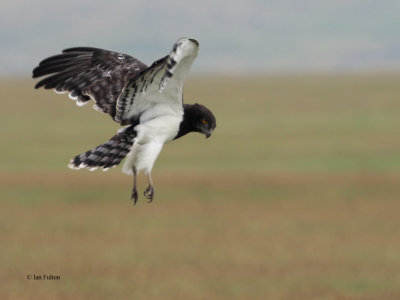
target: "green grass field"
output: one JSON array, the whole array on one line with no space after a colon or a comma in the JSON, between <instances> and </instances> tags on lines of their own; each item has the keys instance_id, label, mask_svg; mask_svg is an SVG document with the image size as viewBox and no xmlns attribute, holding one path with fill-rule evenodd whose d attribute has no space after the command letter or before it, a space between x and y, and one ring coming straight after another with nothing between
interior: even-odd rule
<instances>
[{"instance_id":1,"label":"green grass field","mask_svg":"<svg viewBox=\"0 0 400 300\"><path fill-rule=\"evenodd\" d=\"M191 77L185 90L185 102L201 102L210 107L217 117L217 129L209 140L196 133L165 146L153 170L156 191L153 203L147 204L143 196L135 207L129 201L132 178L122 174L119 166L107 172L74 171L65 168L70 158L108 140L119 127L107 117L92 110L91 105L79 109L65 95L33 90L34 80L0 80L1 111L0 218L0 299L400 299L400 94L399 75L267 76L254 78L206 77ZM28 280L28 275L60 275L60 280ZM148 183L142 175L138 185L142 192Z\"/></svg>"}]
</instances>

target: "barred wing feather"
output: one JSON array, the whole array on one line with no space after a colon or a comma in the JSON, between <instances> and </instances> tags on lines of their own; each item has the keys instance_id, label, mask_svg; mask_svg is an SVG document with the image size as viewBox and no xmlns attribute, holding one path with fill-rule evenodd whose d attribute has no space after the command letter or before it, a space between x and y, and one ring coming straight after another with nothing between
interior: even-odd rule
<instances>
[{"instance_id":1,"label":"barred wing feather","mask_svg":"<svg viewBox=\"0 0 400 300\"><path fill-rule=\"evenodd\" d=\"M33 71L33 78L47 76L36 84L35 88L53 89L58 93L69 93L70 98L75 99L78 106L82 106L92 99L95 103L94 108L102 112L110 114L113 119L115 115L115 104L123 88L128 81L147 68L147 66L138 60L128 55L96 48L84 47L77 47L63 50L61 54L53 56L43 60Z\"/></svg>"},{"instance_id":2,"label":"barred wing feather","mask_svg":"<svg viewBox=\"0 0 400 300\"><path fill-rule=\"evenodd\" d=\"M117 101L115 120L123 124L128 124L139 117L150 108L157 105L161 105L175 111L182 111L182 97L184 82L192 64L198 53L198 43L194 40L184 38L177 41L169 55L153 63L150 67L139 74L128 82Z\"/></svg>"}]
</instances>

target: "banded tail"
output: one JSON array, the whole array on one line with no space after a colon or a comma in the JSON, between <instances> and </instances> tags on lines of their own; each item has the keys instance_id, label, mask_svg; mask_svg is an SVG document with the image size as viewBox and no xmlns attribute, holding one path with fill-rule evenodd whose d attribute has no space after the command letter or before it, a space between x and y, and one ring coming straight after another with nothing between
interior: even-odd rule
<instances>
[{"instance_id":1,"label":"banded tail","mask_svg":"<svg viewBox=\"0 0 400 300\"><path fill-rule=\"evenodd\" d=\"M82 154L78 155L71 159L68 165L69 168L74 169L88 168L92 171L98 168L102 168L104 172L105 171L114 166L118 165L122 160L129 152L133 144L133 140L136 136L136 131L133 129L135 125L130 125L132 126L127 127L120 131L115 135L107 142L96 147Z\"/></svg>"}]
</instances>

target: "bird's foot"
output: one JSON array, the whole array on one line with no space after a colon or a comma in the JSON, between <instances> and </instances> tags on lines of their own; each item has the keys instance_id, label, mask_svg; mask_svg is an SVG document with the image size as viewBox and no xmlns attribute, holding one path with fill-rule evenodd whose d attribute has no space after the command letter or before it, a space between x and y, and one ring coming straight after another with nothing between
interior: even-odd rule
<instances>
[{"instance_id":1,"label":"bird's foot","mask_svg":"<svg viewBox=\"0 0 400 300\"><path fill-rule=\"evenodd\" d=\"M133 201L134 206L137 202L138 198L138 194L136 188L134 188L132 189L131 200L133 200Z\"/></svg>"},{"instance_id":2,"label":"bird's foot","mask_svg":"<svg viewBox=\"0 0 400 300\"><path fill-rule=\"evenodd\" d=\"M145 191L144 190L144 195L148 200L148 202L151 202L153 199L154 194L154 190L153 186L149 185Z\"/></svg>"}]
</instances>

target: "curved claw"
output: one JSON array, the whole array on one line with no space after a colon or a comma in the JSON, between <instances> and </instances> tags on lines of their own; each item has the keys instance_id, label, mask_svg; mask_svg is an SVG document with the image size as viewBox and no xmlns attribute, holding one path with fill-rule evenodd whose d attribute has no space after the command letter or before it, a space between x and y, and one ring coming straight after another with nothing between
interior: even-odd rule
<instances>
[{"instance_id":1,"label":"curved claw","mask_svg":"<svg viewBox=\"0 0 400 300\"><path fill-rule=\"evenodd\" d=\"M148 186L148 188L144 191L144 195L148 200L148 202L152 202L154 194L154 188L152 186Z\"/></svg>"},{"instance_id":2,"label":"curved claw","mask_svg":"<svg viewBox=\"0 0 400 300\"><path fill-rule=\"evenodd\" d=\"M131 196L131 200L133 200L133 203L135 206L138 200L138 194L136 189L133 189L132 192Z\"/></svg>"},{"instance_id":3,"label":"curved claw","mask_svg":"<svg viewBox=\"0 0 400 300\"><path fill-rule=\"evenodd\" d=\"M133 187L132 189L131 200L133 200L133 203L135 206L138 200L138 195L136 185L137 187L137 177L136 179L137 172L135 167L132 168L133 178Z\"/></svg>"}]
</instances>

